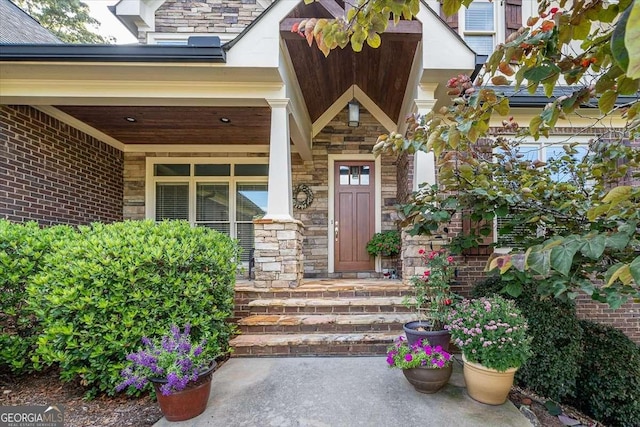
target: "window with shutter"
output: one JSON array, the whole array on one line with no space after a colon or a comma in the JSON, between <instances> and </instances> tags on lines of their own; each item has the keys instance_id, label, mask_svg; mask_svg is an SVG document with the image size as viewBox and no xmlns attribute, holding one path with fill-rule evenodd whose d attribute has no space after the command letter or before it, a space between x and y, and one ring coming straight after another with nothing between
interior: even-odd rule
<instances>
[{"instance_id":1,"label":"window with shutter","mask_svg":"<svg viewBox=\"0 0 640 427\"><path fill-rule=\"evenodd\" d=\"M148 170L148 182L153 191L150 195L148 216L158 221L169 219L187 220L193 225L203 226L217 230L239 240L240 246L244 249L240 259L245 262L249 261L250 250L254 244L253 218L266 214L268 163L213 163L206 159L196 163L192 160L184 159L171 159L171 163L158 159L147 159L150 163Z\"/></svg>"}]
</instances>

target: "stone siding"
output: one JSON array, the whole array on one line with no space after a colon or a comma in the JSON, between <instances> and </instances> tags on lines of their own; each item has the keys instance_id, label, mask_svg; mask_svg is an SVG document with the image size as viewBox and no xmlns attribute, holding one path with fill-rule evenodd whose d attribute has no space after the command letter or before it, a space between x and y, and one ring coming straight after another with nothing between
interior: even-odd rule
<instances>
[{"instance_id":1,"label":"stone siding","mask_svg":"<svg viewBox=\"0 0 640 427\"><path fill-rule=\"evenodd\" d=\"M123 219L123 152L104 143L30 106L0 106L0 217L19 222L34 220L43 225L65 224L78 225L94 222L111 222Z\"/></svg>"},{"instance_id":2,"label":"stone siding","mask_svg":"<svg viewBox=\"0 0 640 427\"><path fill-rule=\"evenodd\" d=\"M241 32L265 10L256 0L227 0L223 2L216 0L187 1L183 0L168 0L156 11L155 28L154 33L214 33L218 34L225 33L235 36ZM139 43L147 43L147 31L141 30L138 34Z\"/></svg>"},{"instance_id":3,"label":"stone siding","mask_svg":"<svg viewBox=\"0 0 640 427\"><path fill-rule=\"evenodd\" d=\"M299 221L285 221L265 219L254 220L255 234L255 278L254 283L255 287L276 288L291 288L299 286L302 282L304 257L302 252L304 229L304 225Z\"/></svg>"},{"instance_id":4,"label":"stone siding","mask_svg":"<svg viewBox=\"0 0 640 427\"><path fill-rule=\"evenodd\" d=\"M387 132L373 116L361 107L359 128L347 127L347 116L348 112L346 108L335 117L313 140L313 162L305 162L297 155L293 156L292 174L293 186L300 184L308 184L314 193L314 200L311 206L303 210L294 209L294 217L305 225L305 240L304 249L305 263L304 267L305 277L328 277L328 225L328 198L329 194L328 181L328 155L341 154L370 154L378 136ZM382 221L382 231L396 229L397 214L395 210L397 188L396 157L386 156L381 157ZM384 258L382 268L397 268L391 259ZM350 277L348 272L337 277ZM359 276L353 273L354 278Z\"/></svg>"}]
</instances>

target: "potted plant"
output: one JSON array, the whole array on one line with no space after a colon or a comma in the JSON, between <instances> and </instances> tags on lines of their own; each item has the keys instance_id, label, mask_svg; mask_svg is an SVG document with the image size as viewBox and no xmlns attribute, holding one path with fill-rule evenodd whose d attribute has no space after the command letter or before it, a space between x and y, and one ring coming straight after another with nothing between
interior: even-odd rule
<instances>
[{"instance_id":1,"label":"potted plant","mask_svg":"<svg viewBox=\"0 0 640 427\"><path fill-rule=\"evenodd\" d=\"M414 387L418 391L422 393L435 393L447 384L452 373L452 356L440 346L431 346L427 339L421 340L413 344L409 344L405 338L400 336L393 345L388 348L387 357L387 362L390 368L401 368L405 377Z\"/></svg>"},{"instance_id":2,"label":"potted plant","mask_svg":"<svg viewBox=\"0 0 640 427\"><path fill-rule=\"evenodd\" d=\"M404 300L406 306L414 308L418 314L418 320L406 323L404 329L410 344L412 344L422 338L426 338L434 345L440 345L448 351L451 336L444 326L447 315L454 303L460 297L451 290L451 283L455 277L457 265L455 258L444 249L427 253L423 248L418 251L425 263L426 269L422 276L414 276L409 279L409 283L414 292L412 296L407 296Z\"/></svg>"},{"instance_id":3,"label":"potted plant","mask_svg":"<svg viewBox=\"0 0 640 427\"><path fill-rule=\"evenodd\" d=\"M153 384L160 407L167 421L179 421L192 418L204 412L210 394L211 380L212 373L216 365L213 357L207 353L205 339L196 345L191 342L190 335L190 325L186 324L182 334L177 326L173 325L168 335L163 336L159 342L153 342L146 337L142 339L143 347L138 351L127 356L130 365L121 371L121 376L125 379L117 386L116 391L121 391L129 387L141 390L150 382Z\"/></svg>"},{"instance_id":4,"label":"potted plant","mask_svg":"<svg viewBox=\"0 0 640 427\"><path fill-rule=\"evenodd\" d=\"M462 350L464 365L464 376L469 396L482 403L496 405L504 403L512 386L515 372L530 356L530 345L531 339L527 334L527 322L513 302L497 295L492 297L460 301L448 315L446 328L450 331L455 344Z\"/></svg>"},{"instance_id":5,"label":"potted plant","mask_svg":"<svg viewBox=\"0 0 640 427\"><path fill-rule=\"evenodd\" d=\"M389 231L375 233L366 246L366 250L370 255L375 256L381 255L386 257L399 255L401 248L401 242L400 233L396 230L391 230Z\"/></svg>"}]
</instances>

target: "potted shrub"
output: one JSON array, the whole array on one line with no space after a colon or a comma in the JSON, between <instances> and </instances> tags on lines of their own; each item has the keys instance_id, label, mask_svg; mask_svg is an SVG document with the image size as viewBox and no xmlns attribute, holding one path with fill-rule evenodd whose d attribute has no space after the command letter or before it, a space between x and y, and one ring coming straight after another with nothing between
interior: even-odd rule
<instances>
[{"instance_id":1,"label":"potted shrub","mask_svg":"<svg viewBox=\"0 0 640 427\"><path fill-rule=\"evenodd\" d=\"M492 297L460 301L448 315L446 328L450 331L454 342L462 350L464 365L464 376L469 396L482 403L496 405L504 403L512 386L515 372L530 356L530 338L527 334L527 322L513 302L497 295Z\"/></svg>"},{"instance_id":2,"label":"potted shrub","mask_svg":"<svg viewBox=\"0 0 640 427\"><path fill-rule=\"evenodd\" d=\"M393 345L388 348L387 357L387 362L390 368L401 368L405 377L414 387L418 391L422 393L435 393L447 384L452 373L452 356L440 346L431 346L426 338L410 345L405 338L400 336Z\"/></svg>"},{"instance_id":3,"label":"potted shrub","mask_svg":"<svg viewBox=\"0 0 640 427\"><path fill-rule=\"evenodd\" d=\"M366 246L366 249L369 254L373 256L378 256L378 255L387 257L399 255L401 248L401 242L400 233L395 230L391 230L378 233L375 233Z\"/></svg>"},{"instance_id":4,"label":"potted shrub","mask_svg":"<svg viewBox=\"0 0 640 427\"><path fill-rule=\"evenodd\" d=\"M403 328L411 345L422 338L427 338L432 345L440 345L448 352L451 335L444 327L445 322L448 313L459 296L451 291L451 283L454 279L457 265L455 258L444 249L427 252L420 248L419 253L424 261L426 269L423 275L410 277L409 283L414 292L412 297L407 296L404 301L407 306L415 309L418 314L418 320L406 323Z\"/></svg>"},{"instance_id":5,"label":"potted shrub","mask_svg":"<svg viewBox=\"0 0 640 427\"><path fill-rule=\"evenodd\" d=\"M212 373L216 365L213 357L206 352L205 340L194 346L190 339L190 325L186 324L182 334L177 326L173 325L169 334L161 338L160 342L153 342L147 338L142 339L144 347L138 351L127 356L130 365L121 371L121 376L125 379L117 386L116 391L121 391L129 387L141 390L150 382L153 384L160 407L167 421L179 421L192 418L204 412L210 394L211 380Z\"/></svg>"}]
</instances>

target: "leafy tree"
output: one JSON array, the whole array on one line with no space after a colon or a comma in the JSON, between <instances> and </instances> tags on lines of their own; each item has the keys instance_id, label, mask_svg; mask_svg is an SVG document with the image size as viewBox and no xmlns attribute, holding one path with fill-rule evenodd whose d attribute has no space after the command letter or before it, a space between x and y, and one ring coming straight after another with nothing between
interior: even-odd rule
<instances>
[{"instance_id":1,"label":"leafy tree","mask_svg":"<svg viewBox=\"0 0 640 427\"><path fill-rule=\"evenodd\" d=\"M374 149L376 154L424 151L433 151L437 159L439 187L422 187L401 211L413 233L431 234L453 219L462 216L470 218L475 226L469 233L455 238L452 247L459 250L477 245L492 231L494 218L506 218L499 232L518 231L524 254L495 257L488 268L499 268L503 273L514 267L535 273L542 293L572 298L581 290L617 308L630 296L640 300L640 259L639 255L640 187L626 184L624 180L639 175L640 151L625 143L640 136L640 2L625 0L614 3L560 0L555 7L549 0L539 0L538 16L530 18L525 26L498 45L475 83L466 76L453 77L447 84L452 104L421 118L410 118L407 135L382 135ZM333 20L306 20L293 28L328 55L332 49L350 44L355 51L361 50L365 42L374 48L380 45L379 35L386 29L388 20L410 19L417 14L417 1L359 0L344 18ZM522 154L524 138L548 137L555 127L584 105L598 107L601 116L595 122L605 123L613 114L626 120L624 127L612 129L590 143L587 155L581 160L571 136L561 144L565 154L549 162L527 160ZM525 126L521 126L510 117L509 98L498 87L512 84L517 94L524 90L534 93L541 85L550 102ZM443 0L443 11L450 15L474 0ZM568 95L552 98L559 79L572 90ZM489 124L494 115L504 116L503 129L492 129ZM593 286L594 279L603 280L604 287Z\"/></svg>"},{"instance_id":2,"label":"leafy tree","mask_svg":"<svg viewBox=\"0 0 640 427\"><path fill-rule=\"evenodd\" d=\"M42 26L46 28L61 40L68 43L93 44L98 44L109 43L113 39L106 39L92 31L91 27L96 27L100 24L97 20L90 16L88 6L79 0L12 0L30 15L40 22Z\"/></svg>"}]
</instances>

